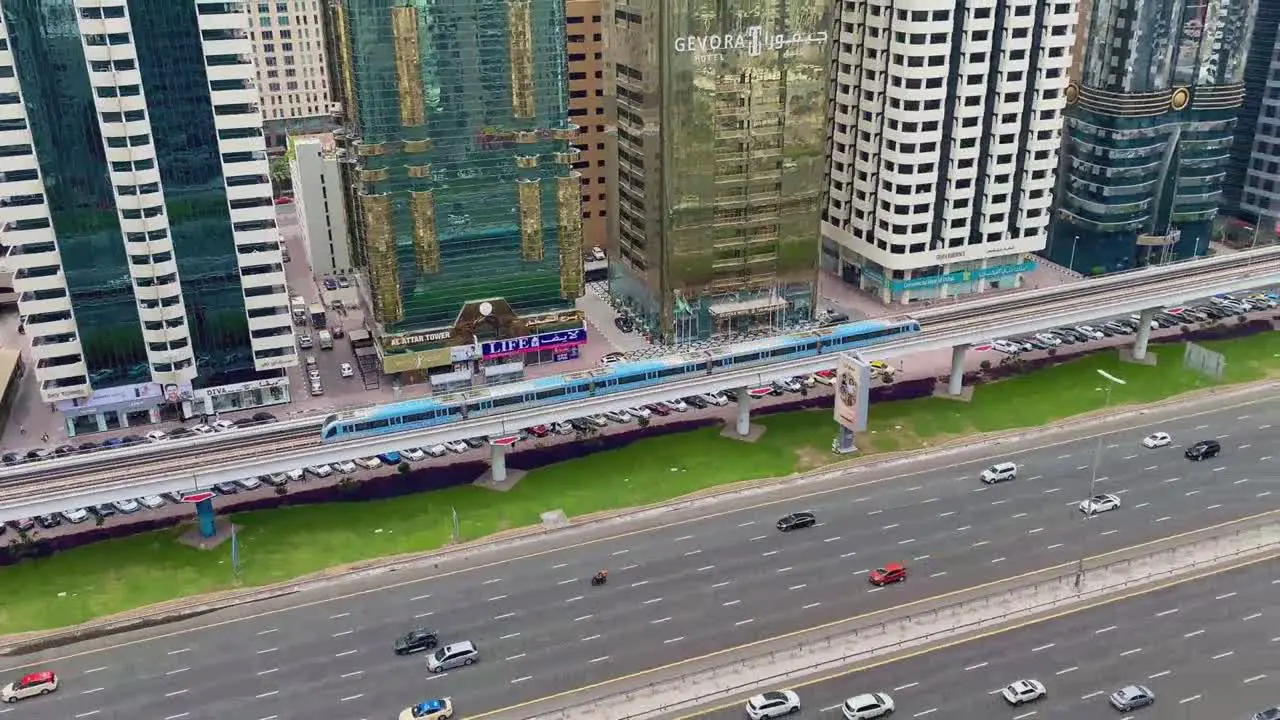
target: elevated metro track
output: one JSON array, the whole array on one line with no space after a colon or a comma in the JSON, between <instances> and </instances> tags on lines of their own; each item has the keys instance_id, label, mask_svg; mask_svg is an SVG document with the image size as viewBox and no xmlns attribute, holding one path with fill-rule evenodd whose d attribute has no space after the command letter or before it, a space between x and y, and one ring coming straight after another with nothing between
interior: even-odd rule
<instances>
[{"instance_id":1,"label":"elevated metro track","mask_svg":"<svg viewBox=\"0 0 1280 720\"><path fill-rule=\"evenodd\" d=\"M320 417L266 425L256 429L97 452L0 470L0 522L143 495L208 488L215 483L377 454L385 451L475 437L513 435L523 428L705 392L764 385L779 379L833 367L834 357L820 356L749 367L571 403L522 409L448 425L326 445L319 442ZM1184 303L1211 295L1280 283L1280 247L1267 248L1141 270L995 298L981 298L947 307L927 308L913 314L924 326L921 334L875 346L874 356L884 358L984 342L1002 336L1022 334L1062 325L1079 324L1101 317Z\"/></svg>"}]
</instances>

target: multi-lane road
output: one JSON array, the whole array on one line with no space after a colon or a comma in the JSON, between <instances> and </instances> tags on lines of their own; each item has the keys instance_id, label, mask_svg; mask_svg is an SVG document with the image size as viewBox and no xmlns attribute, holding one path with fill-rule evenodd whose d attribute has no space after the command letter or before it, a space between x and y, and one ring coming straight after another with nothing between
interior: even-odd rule
<instances>
[{"instance_id":1,"label":"multi-lane road","mask_svg":"<svg viewBox=\"0 0 1280 720\"><path fill-rule=\"evenodd\" d=\"M992 718L1033 719L1126 717L1109 706L1107 696L1125 684L1143 684L1154 692L1157 703L1127 715L1148 720L1243 720L1264 709L1280 705L1280 609L1274 599L1280 582L1280 562L1270 561L1227 572L977 640L821 680L796 688L803 706L798 718L841 718L840 705L847 698L863 692L886 692L895 700L897 718L947 718L969 720ZM1007 684L1021 678L1037 679L1045 685L1048 697L1015 709L996 694ZM689 715L704 720L742 718L741 704Z\"/></svg>"},{"instance_id":2,"label":"multi-lane road","mask_svg":"<svg viewBox=\"0 0 1280 720\"><path fill-rule=\"evenodd\" d=\"M23 666L50 667L62 673L60 692L13 707L14 718L150 718L156 720L382 718L430 695L449 695L467 717L698 655L1072 561L1082 552L1102 553L1280 507L1280 454L1269 456L1273 426L1280 426L1280 402L1270 401L1162 421L1160 411L1098 440L1083 430L1042 446L1031 440L920 463L906 474L832 487L799 500L742 506L645 531L556 548L557 536L547 537L544 553L361 594L305 603L275 612L216 617L147 635L126 636L33 658ZM394 637L419 624L437 630L444 641L472 640L483 654L479 664L430 677L423 656L400 658L390 652ZM1094 451L1101 445L1098 490L1121 495L1125 507L1085 522L1074 506L1087 492ZM890 560L906 562L912 572L908 583L881 589L869 586L865 573ZM981 469L1001 458L1019 462L1022 476L1015 482L985 487L976 480ZM784 535L772 527L777 517L796 508L816 511L820 526ZM1220 458L1199 464L1183 459L1181 445L1203 438L1218 438L1224 449ZM1145 451L1138 441L1155 429L1172 433L1176 446ZM607 587L590 588L586 578L603 566L611 571ZM21 669L16 659L3 670L10 676Z\"/></svg>"}]
</instances>

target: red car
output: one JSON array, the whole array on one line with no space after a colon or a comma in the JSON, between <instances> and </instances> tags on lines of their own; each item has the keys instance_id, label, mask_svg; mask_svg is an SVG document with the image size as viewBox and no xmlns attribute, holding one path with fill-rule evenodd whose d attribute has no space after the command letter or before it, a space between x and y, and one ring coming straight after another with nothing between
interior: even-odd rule
<instances>
[{"instance_id":1,"label":"red car","mask_svg":"<svg viewBox=\"0 0 1280 720\"><path fill-rule=\"evenodd\" d=\"M645 406L652 414L663 417L670 415L671 411L663 405L655 403Z\"/></svg>"},{"instance_id":2,"label":"red car","mask_svg":"<svg viewBox=\"0 0 1280 720\"><path fill-rule=\"evenodd\" d=\"M905 580L907 576L907 569L902 563L890 563L881 568L877 569L870 573L869 578L870 582L874 585L879 586L900 582Z\"/></svg>"},{"instance_id":3,"label":"red car","mask_svg":"<svg viewBox=\"0 0 1280 720\"><path fill-rule=\"evenodd\" d=\"M537 438L542 438L547 437L550 433L550 428L546 425L537 425L529 428L529 433Z\"/></svg>"}]
</instances>

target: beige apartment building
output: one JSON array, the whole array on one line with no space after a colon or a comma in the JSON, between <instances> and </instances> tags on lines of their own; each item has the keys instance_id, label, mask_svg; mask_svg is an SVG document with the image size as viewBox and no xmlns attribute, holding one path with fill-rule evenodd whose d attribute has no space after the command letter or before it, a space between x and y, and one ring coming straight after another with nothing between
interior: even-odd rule
<instances>
[{"instance_id":1,"label":"beige apartment building","mask_svg":"<svg viewBox=\"0 0 1280 720\"><path fill-rule=\"evenodd\" d=\"M608 216L608 188L615 174L609 169L607 145L610 139L605 130L611 116L605 94L602 28L602 0L566 0L566 35L570 120L581 128L581 134L574 144L583 154L573 167L581 174L583 231L584 245L604 247L606 243Z\"/></svg>"},{"instance_id":2,"label":"beige apartment building","mask_svg":"<svg viewBox=\"0 0 1280 720\"><path fill-rule=\"evenodd\" d=\"M285 152L288 135L328 130L336 126L331 117L330 96L327 80L326 53L322 20L324 0L272 0L265 2L249 3L251 40L253 45L268 151L274 153Z\"/></svg>"}]
</instances>

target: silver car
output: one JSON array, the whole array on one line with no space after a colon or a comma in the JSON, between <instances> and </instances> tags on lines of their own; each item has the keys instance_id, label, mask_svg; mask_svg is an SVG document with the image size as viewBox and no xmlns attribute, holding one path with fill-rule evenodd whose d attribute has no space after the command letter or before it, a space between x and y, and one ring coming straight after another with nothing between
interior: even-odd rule
<instances>
[{"instance_id":1,"label":"silver car","mask_svg":"<svg viewBox=\"0 0 1280 720\"><path fill-rule=\"evenodd\" d=\"M1122 712L1127 712L1154 703L1155 697L1151 690L1145 686L1135 685L1128 685L1121 688L1109 696L1109 702L1113 707Z\"/></svg>"},{"instance_id":2,"label":"silver car","mask_svg":"<svg viewBox=\"0 0 1280 720\"><path fill-rule=\"evenodd\" d=\"M427 663L429 672L438 673L454 668L472 664L478 661L478 650L471 641L463 641L441 647L429 656Z\"/></svg>"}]
</instances>

